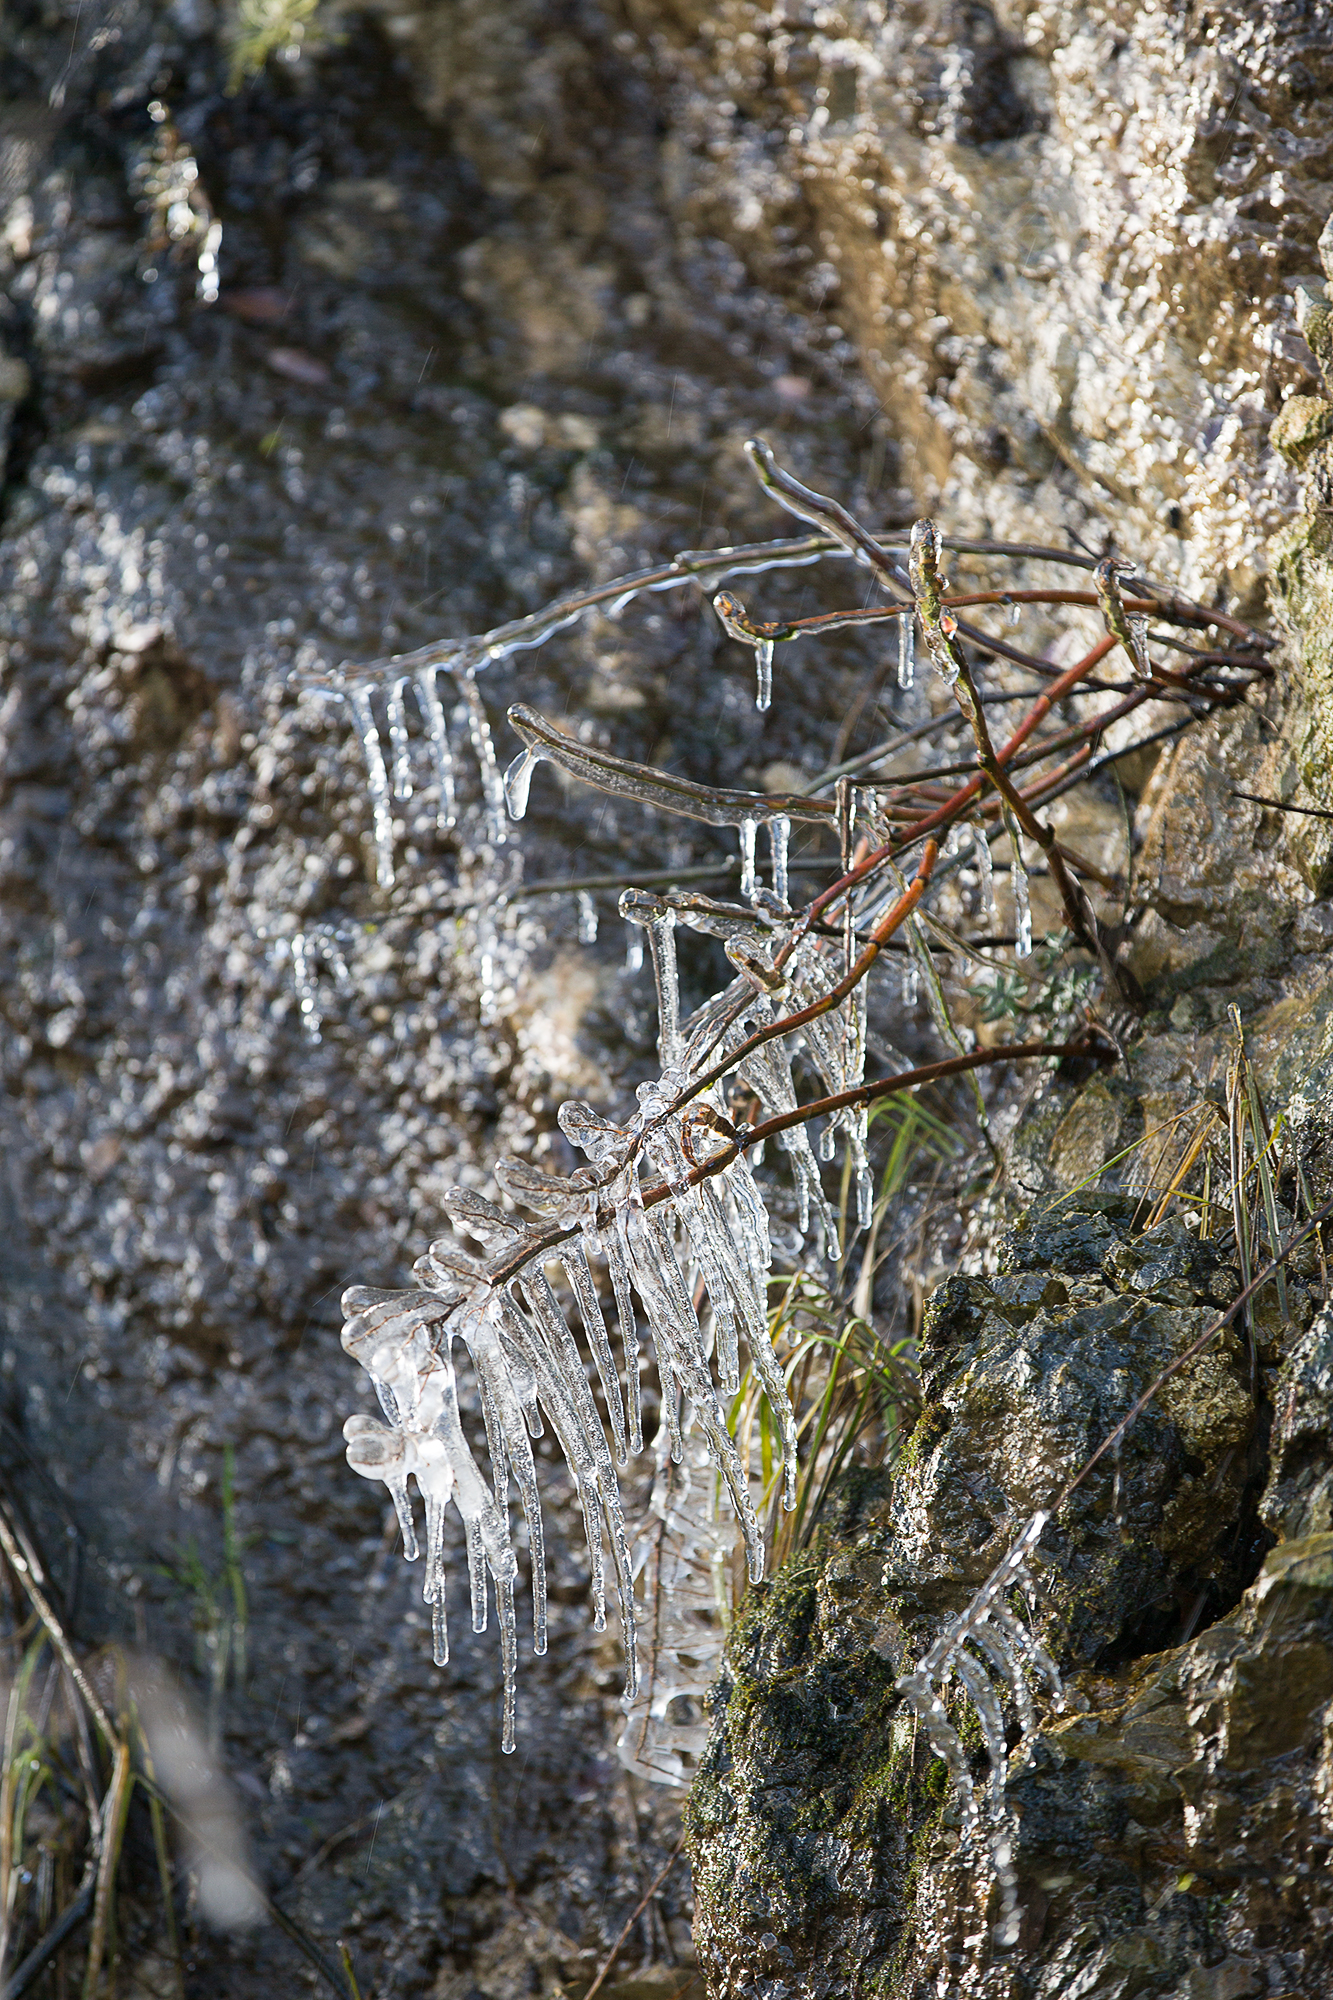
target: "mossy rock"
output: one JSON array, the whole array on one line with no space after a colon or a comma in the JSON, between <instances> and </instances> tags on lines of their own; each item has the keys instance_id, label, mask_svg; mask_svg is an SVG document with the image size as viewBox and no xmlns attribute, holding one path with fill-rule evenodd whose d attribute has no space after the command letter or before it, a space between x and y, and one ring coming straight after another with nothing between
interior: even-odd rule
<instances>
[{"instance_id":1,"label":"mossy rock","mask_svg":"<svg viewBox=\"0 0 1333 2000\"><path fill-rule=\"evenodd\" d=\"M923 1339L924 1411L890 1479L858 1471L806 1548L752 1594L734 1628L712 1704L713 1736L688 1808L700 1963L716 2000L779 1992L821 2000L924 1995L930 1967L977 1960L978 1979L957 1993L989 1993L978 1943L990 1935L976 1899L978 1864L959 1849L959 1807L897 1684L996 1564L1024 1516L1077 1468L1169 1359L1179 1356L1236 1293L1238 1273L1176 1218L1141 1230L1132 1196L1091 1191L1041 1203L1007 1236L997 1277L948 1277L928 1302ZM1145 1828L1184 1808L1174 1758L1195 1752L1194 1727L1163 1662L1212 1660L1209 1635L1162 1655L1190 1621L1217 1619L1252 1584L1271 1539L1255 1512L1264 1463L1243 1340L1228 1331L1181 1369L1112 1459L1088 1480L1035 1553L1039 1632L1073 1674L1074 1713L1047 1733L1013 1792L1022 1809L1018 1854L1032 1908L1057 1908L1061 1964L1152 1971L1153 1982L1086 1990L1163 1993L1197 1958L1210 1914L1192 1901L1146 1924L1125 1849L1131 1811ZM956 1719L980 1777L986 1762L974 1713L960 1705ZM1322 1687L1326 1664L1319 1650L1302 1654L1302 1686ZM1260 1646L1262 1622L1253 1620L1235 1646ZM1312 1317L1306 1293L1293 1278L1297 1313Z\"/></svg>"}]
</instances>

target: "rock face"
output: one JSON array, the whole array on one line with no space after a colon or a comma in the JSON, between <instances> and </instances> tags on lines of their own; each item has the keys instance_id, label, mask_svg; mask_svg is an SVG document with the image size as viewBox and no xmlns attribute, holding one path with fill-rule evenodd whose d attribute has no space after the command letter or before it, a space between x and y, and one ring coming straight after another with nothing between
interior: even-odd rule
<instances>
[{"instance_id":1,"label":"rock face","mask_svg":"<svg viewBox=\"0 0 1333 2000\"><path fill-rule=\"evenodd\" d=\"M689 1807L701 1960L714 1993L869 1994L1093 1994L1318 1991L1329 1975L1320 1874L1330 1838L1325 1714L1333 1693L1332 1537L1322 1526L1332 1465L1326 1394L1328 1322L1294 1283L1295 1347L1272 1383L1276 1452L1265 1492L1267 1402L1256 1404L1241 1340L1229 1329L1187 1365L1047 1531L1036 1558L1038 1636L1069 1666L1067 1714L1048 1720L1011 1792L1024 1929L1013 1953L994 1947L985 1915L988 1872L958 1841L957 1811L894 1686L994 1567L1026 1515L1068 1480L1153 1378L1234 1296L1236 1276L1174 1218L1136 1234L1132 1199L1082 1195L1031 1217L1007 1239L995 1280L949 1279L931 1301L923 1359L926 1408L891 1484L862 1473L810 1551L754 1592L715 1695L715 1735Z\"/></svg>"},{"instance_id":2,"label":"rock face","mask_svg":"<svg viewBox=\"0 0 1333 2000\"><path fill-rule=\"evenodd\" d=\"M490 626L574 584L686 546L781 531L737 450L754 430L880 525L930 504L953 529L1122 548L1206 596L1217 580L1257 610L1264 532L1290 516L1301 476L1326 505L1318 314L1291 305L1330 205L1330 39L1319 7L1242 5L1198 17L1120 7L806 7L475 0L320 9L262 72L231 91L234 17L208 0L9 6L0 22L0 417L4 671L0 686L3 1466L51 1551L81 1541L83 1593L54 1555L80 1645L130 1641L191 1674L218 1653L227 1456L248 1588L249 1670L214 1703L265 1883L325 1942L344 1935L376 1995L513 1996L591 1976L674 1839L669 1808L627 1805L611 1780L617 1661L586 1625L572 1508L552 1516L553 1649L521 1671L519 1759L497 1759L492 1639L460 1636L447 1677L430 1668L418 1595L369 1490L345 1472L337 1429L355 1388L333 1331L344 1281L398 1281L439 1224L441 1173L481 1182L498 1152L557 1148L553 1106L571 1091L611 1102L638 1078L651 1043L648 980L622 970L618 941L580 947L568 898L535 906L482 950L508 856L488 842L475 767L463 759L459 828L441 835L430 794L398 802L397 885L381 889L358 749L341 722L295 700L294 670ZM1328 807L1326 722L1311 703L1279 738L1243 711L1157 769L1142 814L1162 897L1134 917L1152 1011L1125 1078L1047 1087L1012 1147L1021 1193L1061 1192L1213 1076L1238 1001L1260 1063L1299 1068L1292 1120L1312 1179L1333 1174L1325 1105L1329 851L1321 825L1235 802L1232 787ZM1090 1432L1104 1359L1137 1381L1232 1280L1174 1241L1160 1286L1102 1268L1019 1270L939 1303L933 1422L912 1505L967 1544L932 1549L929 1603L893 1585L904 1636L954 1603L1037 1467L973 1436L991 1371L1021 1449L1024 1339L1038 1342L1041 1434L1058 1458ZM625 753L735 783L820 767L879 656L855 633L812 652L765 720L753 712L749 667L694 600L586 625L482 682L492 723L519 694ZM1145 1555L1152 1600L1136 1637L1127 1561L1093 1541L1052 1582L1075 1657L1158 1644L1205 1590L1203 1618L1251 1577L1259 1548L1212 1532L1211 1504L1251 1521L1262 1439L1234 1349L1221 1347L1157 1436L1173 1473L1128 1450L1123 1471L1146 1515L1185 1495ZM707 832L678 836L559 791L541 776L524 837L528 881L591 875L729 859ZM849 1495L840 1554L774 1585L772 1648L800 1703L805 1620L845 1587L854 1678L887 1717L893 1633L856 1638L862 1516L875 1594L884 1596L883 1495ZM867 1779L853 1846L866 1884L907 1883L913 1839L933 1843L940 1802L896 1747ZM1316 693L1327 681L1328 546L1317 510L1279 560L1284 605ZM200 1946L192 1992L293 1991L291 1947L272 1929ZM1322 1524L1311 1350L1272 1487ZM847 1966L888 1963L911 1899L901 1884L851 1914ZM687 1956L688 1896L673 1876L625 1954ZM839 1713L793 1776L860 1810ZM1229 1618L1248 1660L1289 1596L1260 1580ZM1067 1334L1087 1359L1075 1432L1061 1432L1055 1354ZM1118 1868L1152 1815L1139 1803L1093 1832ZM1140 1697L1128 1657L1087 1693L1094 1718ZM1198 1862L1171 1922L1223 1925ZM156 1951L150 1891L126 1904L127 1955ZM948 1946L920 1931L918 1975L948 1985ZM296 938L316 938L313 1009L292 979ZM698 1868L716 1895L731 1828ZM483 1018L482 958L500 966ZM828 1612L830 1676L845 1644Z\"/></svg>"}]
</instances>

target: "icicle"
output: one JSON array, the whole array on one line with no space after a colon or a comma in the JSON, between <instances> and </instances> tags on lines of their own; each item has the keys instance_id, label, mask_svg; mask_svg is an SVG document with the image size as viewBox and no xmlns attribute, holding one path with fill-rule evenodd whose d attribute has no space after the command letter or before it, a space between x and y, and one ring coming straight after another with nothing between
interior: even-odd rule
<instances>
[{"instance_id":1,"label":"icicle","mask_svg":"<svg viewBox=\"0 0 1333 2000\"><path fill-rule=\"evenodd\" d=\"M422 1598L432 1609L433 1664L444 1667L449 1661L446 1603L446 1582L443 1541L444 1501L428 1493L426 1504L427 1536L427 1562Z\"/></svg>"},{"instance_id":2,"label":"icicle","mask_svg":"<svg viewBox=\"0 0 1333 2000\"><path fill-rule=\"evenodd\" d=\"M915 644L915 613L905 612L898 617L898 664L897 683L900 690L910 690L914 684Z\"/></svg>"},{"instance_id":3,"label":"icicle","mask_svg":"<svg viewBox=\"0 0 1333 2000\"><path fill-rule=\"evenodd\" d=\"M647 929L657 991L659 1019L659 1049L664 1066L674 1063L678 1056L679 1034L679 992L674 934L676 914L655 895L645 891L627 890L621 896L619 906L621 916L628 922Z\"/></svg>"},{"instance_id":4,"label":"icicle","mask_svg":"<svg viewBox=\"0 0 1333 2000\"><path fill-rule=\"evenodd\" d=\"M860 1166L856 1171L857 1223L858 1230L862 1232L868 1230L873 1219L874 1207L874 1176L868 1163Z\"/></svg>"},{"instance_id":5,"label":"icicle","mask_svg":"<svg viewBox=\"0 0 1333 2000\"><path fill-rule=\"evenodd\" d=\"M614 1291L625 1362L626 1395L628 1422L628 1447L631 1454L637 1455L643 1448L641 1387L641 1365L636 1316L633 1303L629 1273L623 1248L616 1233L612 1232L604 1248ZM585 1230L585 1248L588 1239Z\"/></svg>"},{"instance_id":6,"label":"icicle","mask_svg":"<svg viewBox=\"0 0 1333 2000\"><path fill-rule=\"evenodd\" d=\"M491 730L476 683L474 670L468 669L458 673L457 678L467 707L470 739L479 765L486 807L487 827L491 839L497 846L507 841L505 784L497 762Z\"/></svg>"},{"instance_id":7,"label":"icicle","mask_svg":"<svg viewBox=\"0 0 1333 2000\"><path fill-rule=\"evenodd\" d=\"M791 821L784 815L777 815L767 822L771 862L773 895L786 906L789 899L788 864L789 842Z\"/></svg>"},{"instance_id":8,"label":"icicle","mask_svg":"<svg viewBox=\"0 0 1333 2000\"><path fill-rule=\"evenodd\" d=\"M496 980L498 938L493 915L487 906L477 912L477 945L479 1017L482 1025L492 1025L498 1016L498 996Z\"/></svg>"},{"instance_id":9,"label":"icicle","mask_svg":"<svg viewBox=\"0 0 1333 2000\"><path fill-rule=\"evenodd\" d=\"M772 671L774 644L771 639L764 639L757 642L754 649L757 681L756 708L762 712L770 709L772 694Z\"/></svg>"},{"instance_id":10,"label":"icicle","mask_svg":"<svg viewBox=\"0 0 1333 2000\"><path fill-rule=\"evenodd\" d=\"M626 946L625 971L630 974L635 974L642 970L644 953L642 932L636 928L631 928Z\"/></svg>"},{"instance_id":11,"label":"icicle","mask_svg":"<svg viewBox=\"0 0 1333 2000\"><path fill-rule=\"evenodd\" d=\"M1014 884L1016 919L1016 956L1021 959L1030 955L1033 941L1032 920L1028 877L1026 867L1021 859L1016 859L1014 867Z\"/></svg>"},{"instance_id":12,"label":"icicle","mask_svg":"<svg viewBox=\"0 0 1333 2000\"><path fill-rule=\"evenodd\" d=\"M834 1161L836 1149L836 1131L832 1120L824 1124L820 1132L817 1145L818 1158L826 1164Z\"/></svg>"},{"instance_id":13,"label":"icicle","mask_svg":"<svg viewBox=\"0 0 1333 2000\"><path fill-rule=\"evenodd\" d=\"M510 817L516 821L522 820L526 814L532 775L539 760L531 751L525 749L506 769L503 781L506 804Z\"/></svg>"},{"instance_id":14,"label":"icicle","mask_svg":"<svg viewBox=\"0 0 1333 2000\"><path fill-rule=\"evenodd\" d=\"M310 941L304 932L297 932L288 940L293 973L293 983L297 996L302 1025L310 1042L317 1045L321 1040L322 1017L319 1010L317 990L310 959Z\"/></svg>"},{"instance_id":15,"label":"icicle","mask_svg":"<svg viewBox=\"0 0 1333 2000\"><path fill-rule=\"evenodd\" d=\"M623 1404L604 1318L582 1242L562 1246L561 1261L574 1293L589 1345L593 1353L609 1413L617 1460L622 1467L627 1463L627 1445Z\"/></svg>"},{"instance_id":16,"label":"icicle","mask_svg":"<svg viewBox=\"0 0 1333 2000\"><path fill-rule=\"evenodd\" d=\"M455 826L457 816L455 767L452 747L449 741L445 709L438 690L438 668L424 668L417 673L415 684L419 706L429 732L439 791L437 824L441 831Z\"/></svg>"},{"instance_id":17,"label":"icicle","mask_svg":"<svg viewBox=\"0 0 1333 2000\"><path fill-rule=\"evenodd\" d=\"M993 864L988 836L984 824L975 823L972 828L974 852L979 874L979 915L984 919L995 915Z\"/></svg>"},{"instance_id":18,"label":"icicle","mask_svg":"<svg viewBox=\"0 0 1333 2000\"><path fill-rule=\"evenodd\" d=\"M1134 658L1138 677L1146 682L1152 678L1152 667L1148 649L1147 636L1148 622L1147 617L1141 614L1129 615L1128 622L1133 643Z\"/></svg>"},{"instance_id":19,"label":"icicle","mask_svg":"<svg viewBox=\"0 0 1333 2000\"><path fill-rule=\"evenodd\" d=\"M412 768L404 698L405 679L390 683L386 702L387 724L393 763L393 796L400 800L409 800L413 795Z\"/></svg>"},{"instance_id":20,"label":"icicle","mask_svg":"<svg viewBox=\"0 0 1333 2000\"><path fill-rule=\"evenodd\" d=\"M547 1360L560 1393L581 1433L580 1451L591 1458L579 1481L590 1556L590 1580L594 1609L594 1630L605 1630L605 1577L600 1523L603 1513L610 1531L619 1596L627 1662L627 1689L636 1682L633 1588L627 1538L614 1466L576 1343L542 1270L529 1264L518 1277L522 1292L542 1331Z\"/></svg>"},{"instance_id":21,"label":"icicle","mask_svg":"<svg viewBox=\"0 0 1333 2000\"><path fill-rule=\"evenodd\" d=\"M352 690L349 698L366 765L368 790L372 808L373 828L377 854L377 879L380 886L387 889L394 885L394 834L388 775L370 693L365 687Z\"/></svg>"},{"instance_id":22,"label":"icicle","mask_svg":"<svg viewBox=\"0 0 1333 2000\"><path fill-rule=\"evenodd\" d=\"M581 944L588 945L595 943L598 935L598 912L592 897L587 891L578 891L576 896L578 911L578 940Z\"/></svg>"},{"instance_id":23,"label":"icicle","mask_svg":"<svg viewBox=\"0 0 1333 2000\"><path fill-rule=\"evenodd\" d=\"M471 1594L472 1630L476 1635L486 1631L488 1622L488 1597L481 1525L475 1516L466 1520L466 1535Z\"/></svg>"},{"instance_id":24,"label":"icicle","mask_svg":"<svg viewBox=\"0 0 1333 2000\"><path fill-rule=\"evenodd\" d=\"M756 900L758 889L756 865L756 847L757 821L747 818L741 821L739 829L742 870L740 892L745 900L752 903Z\"/></svg>"},{"instance_id":25,"label":"icicle","mask_svg":"<svg viewBox=\"0 0 1333 2000\"><path fill-rule=\"evenodd\" d=\"M1058 1670L1043 1646L1008 1609L1003 1600L1007 1590L1031 1585L1026 1559L1051 1517L1041 1510L1030 1518L1012 1546L960 1615L947 1623L913 1671L899 1679L898 1688L925 1723L932 1746L947 1764L959 1797L964 1842L978 1841L982 1824L967 1755L937 1691L954 1675L966 1691L977 1714L989 1759L987 1828L989 1854L1000 1892L1001 1915L996 1934L1001 1945L1015 1942L1018 1928L1017 1883L1005 1790L1009 1764L1000 1690L966 1648L973 1645L996 1671L1000 1684L1013 1690L1024 1741L1029 1741L1036 1721L1027 1676L1033 1672L1044 1678L1057 1708L1064 1705Z\"/></svg>"},{"instance_id":26,"label":"icicle","mask_svg":"<svg viewBox=\"0 0 1333 2000\"><path fill-rule=\"evenodd\" d=\"M356 1414L345 1419L343 1430L349 1466L363 1477L382 1480L390 1493L398 1518L404 1546L404 1558L411 1563L419 1554L406 1480L413 1467L402 1431L392 1430L366 1415Z\"/></svg>"},{"instance_id":27,"label":"icicle","mask_svg":"<svg viewBox=\"0 0 1333 2000\"><path fill-rule=\"evenodd\" d=\"M515 1748L515 1728L517 1641L513 1585L511 1577L496 1580L497 1611L500 1625L503 1695L501 1746L503 1754L512 1755Z\"/></svg>"},{"instance_id":28,"label":"icicle","mask_svg":"<svg viewBox=\"0 0 1333 2000\"><path fill-rule=\"evenodd\" d=\"M645 1305L660 1357L669 1357L669 1363L694 1408L695 1416L710 1443L715 1463L724 1480L742 1531L751 1581L763 1574L763 1547L753 1503L706 1365L697 1320L661 1212L631 1206L623 1218L624 1236L635 1287Z\"/></svg>"},{"instance_id":29,"label":"icicle","mask_svg":"<svg viewBox=\"0 0 1333 2000\"><path fill-rule=\"evenodd\" d=\"M1029 878L1022 851L1021 833L1016 819L1011 810L1004 806L1004 818L1012 853L1012 885L1015 914L1016 955L1020 960L1030 955L1032 948L1032 923Z\"/></svg>"},{"instance_id":30,"label":"icicle","mask_svg":"<svg viewBox=\"0 0 1333 2000\"><path fill-rule=\"evenodd\" d=\"M902 1004L905 1010L912 1010L917 1006L919 995L919 971L915 959L909 955L903 961L900 974Z\"/></svg>"},{"instance_id":31,"label":"icicle","mask_svg":"<svg viewBox=\"0 0 1333 2000\"><path fill-rule=\"evenodd\" d=\"M1011 602L1009 609L1009 621L1012 627L1019 624L1021 616L1021 606L1016 602Z\"/></svg>"}]
</instances>

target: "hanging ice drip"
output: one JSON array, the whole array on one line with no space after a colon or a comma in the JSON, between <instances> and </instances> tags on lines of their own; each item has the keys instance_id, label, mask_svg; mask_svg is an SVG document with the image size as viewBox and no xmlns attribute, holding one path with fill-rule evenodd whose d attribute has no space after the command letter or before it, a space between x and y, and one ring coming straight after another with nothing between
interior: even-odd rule
<instances>
[{"instance_id":1,"label":"hanging ice drip","mask_svg":"<svg viewBox=\"0 0 1333 2000\"><path fill-rule=\"evenodd\" d=\"M386 716L393 768L393 797L401 801L411 800L413 793L413 779L409 738L404 697L405 679L391 682L386 699Z\"/></svg>"},{"instance_id":2,"label":"hanging ice drip","mask_svg":"<svg viewBox=\"0 0 1333 2000\"><path fill-rule=\"evenodd\" d=\"M743 603L733 592L723 590L717 593L713 600L714 608L729 636L753 648L756 672L756 708L763 713L771 706L774 639L790 636L789 628L773 623L756 625L749 620Z\"/></svg>"},{"instance_id":3,"label":"hanging ice drip","mask_svg":"<svg viewBox=\"0 0 1333 2000\"><path fill-rule=\"evenodd\" d=\"M621 895L619 907L622 919L647 931L657 992L659 1015L659 1052L664 1065L670 1066L677 1059L679 1038L679 995L675 938L676 913L661 898L646 891L628 889Z\"/></svg>"},{"instance_id":4,"label":"hanging ice drip","mask_svg":"<svg viewBox=\"0 0 1333 2000\"><path fill-rule=\"evenodd\" d=\"M767 824L770 847L773 895L784 905L789 902L788 857L791 821L784 815L775 815Z\"/></svg>"},{"instance_id":5,"label":"hanging ice drip","mask_svg":"<svg viewBox=\"0 0 1333 2000\"><path fill-rule=\"evenodd\" d=\"M395 880L394 855L394 829L389 779L370 691L365 686L352 690L350 703L365 762L377 861L377 881L382 888L392 888Z\"/></svg>"},{"instance_id":6,"label":"hanging ice drip","mask_svg":"<svg viewBox=\"0 0 1333 2000\"><path fill-rule=\"evenodd\" d=\"M993 860L987 830L984 823L974 823L971 829L973 848L979 876L979 914L983 919L994 918L996 912L994 888Z\"/></svg>"},{"instance_id":7,"label":"hanging ice drip","mask_svg":"<svg viewBox=\"0 0 1333 2000\"><path fill-rule=\"evenodd\" d=\"M770 708L772 696L772 676L774 645L772 640L766 638L759 641L754 648L757 680L756 693L756 708L762 712Z\"/></svg>"},{"instance_id":8,"label":"hanging ice drip","mask_svg":"<svg viewBox=\"0 0 1333 2000\"><path fill-rule=\"evenodd\" d=\"M897 686L901 690L909 690L914 686L915 674L915 612L902 612L898 618Z\"/></svg>"},{"instance_id":9,"label":"hanging ice drip","mask_svg":"<svg viewBox=\"0 0 1333 2000\"><path fill-rule=\"evenodd\" d=\"M1012 870L1011 877L1015 917L1015 952L1020 960L1031 954L1033 938L1029 876L1023 856L1021 832L1016 817L1006 803L1003 808L1004 820L1012 854Z\"/></svg>"},{"instance_id":10,"label":"hanging ice drip","mask_svg":"<svg viewBox=\"0 0 1333 2000\"><path fill-rule=\"evenodd\" d=\"M498 764L488 718L476 682L475 669L458 670L456 675L467 710L469 735L479 768L484 798L487 831L494 845L503 845L508 839L506 823L507 804L505 783Z\"/></svg>"},{"instance_id":11,"label":"hanging ice drip","mask_svg":"<svg viewBox=\"0 0 1333 2000\"><path fill-rule=\"evenodd\" d=\"M520 821L526 816L532 776L539 759L531 750L525 749L505 770L503 782L507 810L511 819Z\"/></svg>"},{"instance_id":12,"label":"hanging ice drip","mask_svg":"<svg viewBox=\"0 0 1333 2000\"><path fill-rule=\"evenodd\" d=\"M418 703L430 739L439 792L437 823L441 830L447 830L456 824L457 810L455 760L449 738L445 708L438 689L438 668L423 668L416 674L415 681Z\"/></svg>"},{"instance_id":13,"label":"hanging ice drip","mask_svg":"<svg viewBox=\"0 0 1333 2000\"><path fill-rule=\"evenodd\" d=\"M364 761L376 858L375 877L380 888L393 888L396 879L393 801L409 802L416 793L405 689L411 684L430 745L438 790L437 825L444 832L457 822L456 767L444 704L438 690L439 667L431 667L389 681L384 697L391 766L386 762L371 686L365 684L340 687L315 684L310 690L318 699L344 702L349 706ZM488 791L488 806L494 804Z\"/></svg>"},{"instance_id":14,"label":"hanging ice drip","mask_svg":"<svg viewBox=\"0 0 1333 2000\"><path fill-rule=\"evenodd\" d=\"M758 822L750 817L741 821L739 828L741 863L740 893L747 902L754 903L758 894L758 882L756 860L756 842Z\"/></svg>"}]
</instances>

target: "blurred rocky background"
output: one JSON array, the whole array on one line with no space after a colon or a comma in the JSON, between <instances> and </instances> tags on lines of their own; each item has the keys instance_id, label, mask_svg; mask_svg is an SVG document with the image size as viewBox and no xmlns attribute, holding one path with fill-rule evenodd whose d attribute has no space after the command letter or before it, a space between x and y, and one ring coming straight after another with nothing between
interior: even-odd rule
<instances>
[{"instance_id":1,"label":"blurred rocky background","mask_svg":"<svg viewBox=\"0 0 1333 2000\"><path fill-rule=\"evenodd\" d=\"M740 440L761 430L799 471L884 527L933 508L951 530L1125 552L1194 594L1266 620L1267 539L1280 529L1289 645L1269 712L1238 711L1132 783L1142 795L1134 953L1153 1007L1128 1070L1084 1093L1048 1089L1013 1146L1017 1194L1070 1185L1220 1073L1230 1005L1242 1006L1273 1104L1304 1088L1312 1172L1320 1171L1333 849L1325 822L1240 801L1237 788L1317 810L1333 806L1321 696L1332 656L1319 410L1277 452L1267 434L1285 404L1323 396L1295 302L1323 282L1316 244L1333 202L1333 10L1317 4L1139 7L443 0L350 9L204 0L11 0L0 23L0 398L4 443L0 821L4 1115L1 1464L45 1549L81 1648L128 1645L167 1662L212 1719L264 1886L329 1953L344 1938L366 1995L462 1999L584 1989L677 1840L679 1805L618 1771L615 1637L591 1632L570 1509L554 1510L552 1652L521 1664L518 1754L499 1756L496 1638L462 1633L445 1671L374 1491L345 1470L339 1427L361 1393L336 1340L343 1283L398 1281L438 1227L445 1180L483 1181L497 1152L559 1150L553 1109L569 1093L614 1104L651 1054L651 987L627 969L609 897L598 944L580 943L569 899L530 904L498 940L498 991L482 1010L477 916L513 859L490 848L471 777L458 830L440 835L430 800L403 807L397 885L378 889L359 749L339 716L293 694L293 673L482 628L673 549L785 532L745 471ZM733 783L778 785L876 740L889 709L863 699L879 655L859 634L808 651L766 718L754 711L751 663L686 592L586 626L480 680L504 758L506 703L521 695L624 753ZM1275 1947L1222 1941L1225 1987L1187 1925L1165 1956L1128 1946L1073 1988L1092 1956L1056 1924L1048 1977L1039 1927L987 1993L1236 1995L1314 1990ZM720 861L720 836L647 825L540 775L522 837L527 880ZM725 1908L708 1935L736 1922L737 1993L868 1991L894 1957L910 1911L794 1973L788 1940ZM190 1930L188 1992L209 1998L300 1991L317 1975L269 1922L236 1934ZM639 1920L614 1978L673 1994L694 1978L689 1882L679 1866ZM125 1901L121 1990L173 1992L160 1903ZM319 1040L293 980L293 938L325 926L347 962L318 961ZM913 1960L921 1991L954 1990L943 1917ZM1146 1805L1087 1835L1122 1852ZM1217 1502L1252 1513L1258 1458ZM1232 1550L1223 1617L1256 1573ZM1325 1447L1315 1418L1297 1483Z\"/></svg>"}]
</instances>

